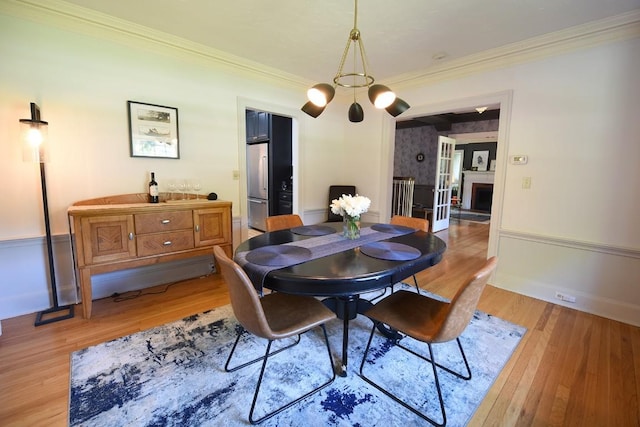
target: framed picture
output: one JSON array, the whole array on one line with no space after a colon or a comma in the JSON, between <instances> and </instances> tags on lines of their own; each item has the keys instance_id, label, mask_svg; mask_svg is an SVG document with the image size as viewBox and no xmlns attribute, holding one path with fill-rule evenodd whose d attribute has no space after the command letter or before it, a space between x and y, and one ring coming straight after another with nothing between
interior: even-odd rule
<instances>
[{"instance_id":1,"label":"framed picture","mask_svg":"<svg viewBox=\"0 0 640 427\"><path fill-rule=\"evenodd\" d=\"M490 164L489 170L491 171L495 171L496 167L496 160L492 160L491 159Z\"/></svg>"},{"instance_id":2,"label":"framed picture","mask_svg":"<svg viewBox=\"0 0 640 427\"><path fill-rule=\"evenodd\" d=\"M128 101L128 105L130 140L130 157L143 157L160 158L179 159L178 109L175 108L132 101Z\"/></svg>"},{"instance_id":3,"label":"framed picture","mask_svg":"<svg viewBox=\"0 0 640 427\"><path fill-rule=\"evenodd\" d=\"M481 171L487 171L489 160L489 151L488 150L484 151L474 151L472 158L472 168L478 168L474 170Z\"/></svg>"}]
</instances>

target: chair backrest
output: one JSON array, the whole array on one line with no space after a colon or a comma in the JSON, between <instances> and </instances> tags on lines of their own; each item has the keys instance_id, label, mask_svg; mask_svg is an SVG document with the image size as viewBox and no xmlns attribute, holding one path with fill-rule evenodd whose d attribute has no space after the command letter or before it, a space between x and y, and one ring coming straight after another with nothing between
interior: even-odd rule
<instances>
[{"instance_id":1,"label":"chair backrest","mask_svg":"<svg viewBox=\"0 0 640 427\"><path fill-rule=\"evenodd\" d=\"M429 231L429 221L423 218L411 217L395 215L390 219L390 224L404 226L420 230L427 232Z\"/></svg>"},{"instance_id":2,"label":"chair backrest","mask_svg":"<svg viewBox=\"0 0 640 427\"><path fill-rule=\"evenodd\" d=\"M489 278L495 269L497 264L497 257L491 257L475 274L471 276L463 286L458 291L450 303L448 312L438 332L434 335L433 342L442 342L449 341L458 337L468 325L477 307L480 298Z\"/></svg>"},{"instance_id":3,"label":"chair backrest","mask_svg":"<svg viewBox=\"0 0 640 427\"><path fill-rule=\"evenodd\" d=\"M220 246L214 246L213 250L215 259L220 267L223 277L228 287L230 295L232 308L235 316L239 322L246 330L255 335L264 338L273 339L273 333L268 323L258 295L252 283L242 268L229 257Z\"/></svg>"},{"instance_id":4,"label":"chair backrest","mask_svg":"<svg viewBox=\"0 0 640 427\"><path fill-rule=\"evenodd\" d=\"M329 187L328 207L334 199L340 198L343 194L355 196L356 194L356 187L352 185L333 185ZM335 214L329 208L328 218L327 222L343 222L343 216Z\"/></svg>"},{"instance_id":5,"label":"chair backrest","mask_svg":"<svg viewBox=\"0 0 640 427\"><path fill-rule=\"evenodd\" d=\"M270 216L266 218L266 231L268 232L291 228L301 226L304 224L298 214L286 214L282 215Z\"/></svg>"}]
</instances>

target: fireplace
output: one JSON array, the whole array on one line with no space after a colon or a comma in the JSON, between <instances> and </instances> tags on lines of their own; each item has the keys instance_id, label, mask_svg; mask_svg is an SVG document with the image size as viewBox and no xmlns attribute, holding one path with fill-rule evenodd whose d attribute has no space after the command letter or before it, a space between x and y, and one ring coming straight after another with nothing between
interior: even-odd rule
<instances>
[{"instance_id":1,"label":"fireplace","mask_svg":"<svg viewBox=\"0 0 640 427\"><path fill-rule=\"evenodd\" d=\"M472 187L471 204L471 209L476 211L491 212L492 199L493 193L493 184L487 183L473 183Z\"/></svg>"},{"instance_id":2,"label":"fireplace","mask_svg":"<svg viewBox=\"0 0 640 427\"><path fill-rule=\"evenodd\" d=\"M463 181L462 204L463 209L472 209L486 211L491 211L491 202L493 190L494 176L494 172L490 171L463 171ZM480 184L480 206L476 206L478 197L474 188L479 184ZM472 203L472 199L477 201L473 202Z\"/></svg>"}]
</instances>

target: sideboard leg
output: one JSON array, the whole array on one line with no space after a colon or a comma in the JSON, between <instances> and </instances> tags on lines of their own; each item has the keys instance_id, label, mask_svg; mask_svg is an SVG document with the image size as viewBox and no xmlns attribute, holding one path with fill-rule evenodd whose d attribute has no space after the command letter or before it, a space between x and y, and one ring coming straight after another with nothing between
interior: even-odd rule
<instances>
[{"instance_id":1,"label":"sideboard leg","mask_svg":"<svg viewBox=\"0 0 640 427\"><path fill-rule=\"evenodd\" d=\"M92 306L92 294L91 273L91 269L82 269L80 273L80 286L82 303L83 313L83 317L88 320L91 316Z\"/></svg>"}]
</instances>

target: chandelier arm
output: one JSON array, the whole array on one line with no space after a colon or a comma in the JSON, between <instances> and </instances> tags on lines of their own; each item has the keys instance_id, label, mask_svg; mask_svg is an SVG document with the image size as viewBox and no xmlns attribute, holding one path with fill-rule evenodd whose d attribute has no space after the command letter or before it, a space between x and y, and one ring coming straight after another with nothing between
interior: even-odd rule
<instances>
[{"instance_id":1,"label":"chandelier arm","mask_svg":"<svg viewBox=\"0 0 640 427\"><path fill-rule=\"evenodd\" d=\"M339 81L341 76L342 76L344 64L346 60L351 44L352 40L351 37L351 33L348 38L347 43L343 52L342 57L340 61L338 69L334 78L334 83L338 85L339 85Z\"/></svg>"},{"instance_id":2,"label":"chandelier arm","mask_svg":"<svg viewBox=\"0 0 640 427\"><path fill-rule=\"evenodd\" d=\"M363 42L362 38L360 38L358 43L362 62L363 70L365 76L365 80L369 80L371 81L367 83L367 86L371 86L374 83L375 79L370 75L369 74L367 70L367 59Z\"/></svg>"}]
</instances>

